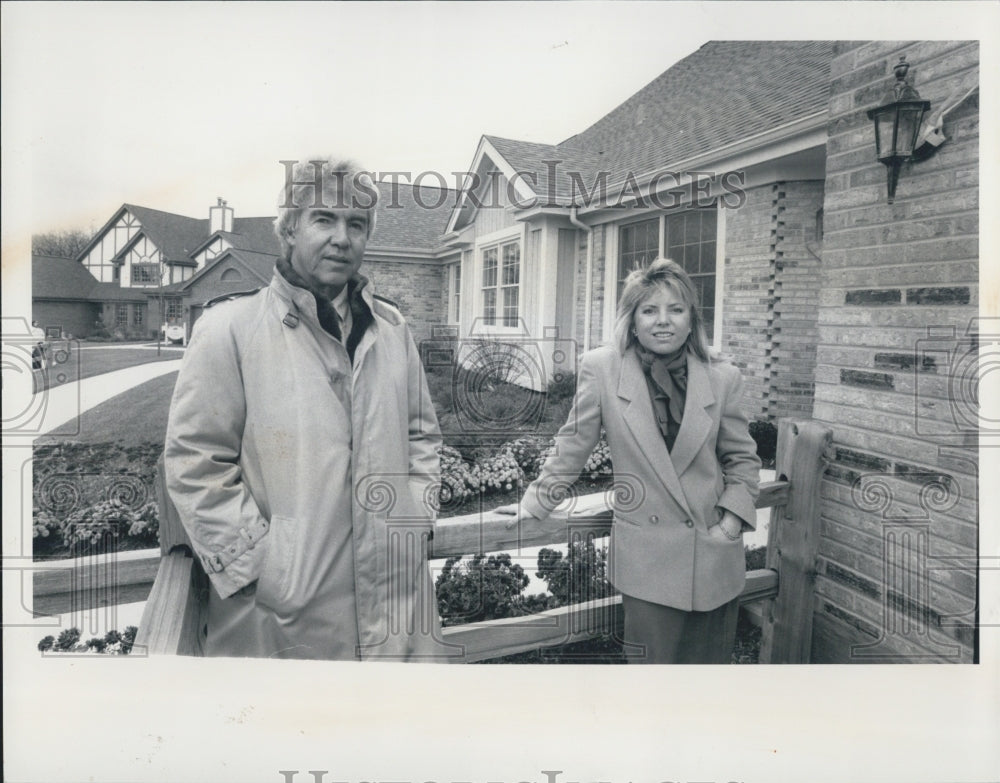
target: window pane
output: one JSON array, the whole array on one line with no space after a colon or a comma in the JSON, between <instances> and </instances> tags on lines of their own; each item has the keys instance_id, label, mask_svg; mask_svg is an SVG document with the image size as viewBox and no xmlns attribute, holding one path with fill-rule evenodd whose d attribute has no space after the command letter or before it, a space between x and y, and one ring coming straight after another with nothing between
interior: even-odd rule
<instances>
[{"instance_id":1,"label":"window pane","mask_svg":"<svg viewBox=\"0 0 1000 783\"><path fill-rule=\"evenodd\" d=\"M502 285L512 285L519 283L519 271L520 249L518 244L511 244L503 246L503 258Z\"/></svg>"},{"instance_id":2,"label":"window pane","mask_svg":"<svg viewBox=\"0 0 1000 783\"><path fill-rule=\"evenodd\" d=\"M643 266L648 264L656 258L659 253L659 218L654 218L621 227L619 237L619 263L618 267L619 291L620 295L623 280L637 266Z\"/></svg>"},{"instance_id":3,"label":"window pane","mask_svg":"<svg viewBox=\"0 0 1000 783\"><path fill-rule=\"evenodd\" d=\"M517 287L503 288L503 326L516 327L518 324L518 296L519 292Z\"/></svg>"},{"instance_id":4,"label":"window pane","mask_svg":"<svg viewBox=\"0 0 1000 783\"><path fill-rule=\"evenodd\" d=\"M714 274L716 263L716 242L714 240L704 242L701 246L701 260L700 271L705 273Z\"/></svg>"},{"instance_id":5,"label":"window pane","mask_svg":"<svg viewBox=\"0 0 1000 783\"><path fill-rule=\"evenodd\" d=\"M483 315L484 324L488 325L495 325L496 321L496 288L483 291L484 298Z\"/></svg>"},{"instance_id":6,"label":"window pane","mask_svg":"<svg viewBox=\"0 0 1000 783\"><path fill-rule=\"evenodd\" d=\"M483 287L495 286L497 282L497 248L491 248L483 252Z\"/></svg>"}]
</instances>

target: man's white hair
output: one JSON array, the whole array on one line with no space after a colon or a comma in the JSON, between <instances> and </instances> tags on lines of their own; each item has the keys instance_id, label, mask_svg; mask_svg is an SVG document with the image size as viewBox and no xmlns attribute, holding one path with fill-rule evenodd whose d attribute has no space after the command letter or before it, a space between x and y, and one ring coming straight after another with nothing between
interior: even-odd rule
<instances>
[{"instance_id":1,"label":"man's white hair","mask_svg":"<svg viewBox=\"0 0 1000 783\"><path fill-rule=\"evenodd\" d=\"M311 156L297 161L281 161L285 168L285 181L278 197L277 216L274 222L274 230L281 244L283 256L287 258L291 250L287 238L297 226L300 214L304 209L317 208L355 208L367 211L367 234L370 239L375 228L376 220L376 208L379 192L370 174L353 161L326 156Z\"/></svg>"}]
</instances>

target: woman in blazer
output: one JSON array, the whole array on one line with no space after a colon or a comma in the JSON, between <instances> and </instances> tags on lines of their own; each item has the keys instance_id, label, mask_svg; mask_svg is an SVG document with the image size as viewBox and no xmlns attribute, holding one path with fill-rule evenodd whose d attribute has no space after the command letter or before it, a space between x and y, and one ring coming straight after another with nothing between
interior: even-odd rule
<instances>
[{"instance_id":1,"label":"woman in blazer","mask_svg":"<svg viewBox=\"0 0 1000 783\"><path fill-rule=\"evenodd\" d=\"M734 640L739 596L746 580L742 531L754 528L760 461L740 404L743 382L738 368L709 355L694 285L682 268L672 261L661 259L627 277L618 310L615 346L605 346L583 354L572 412L556 437L555 449L519 505L497 509L502 513L519 513L509 526L546 517L565 496L565 487L576 479L604 429L615 472L614 512L609 559L610 580L623 596L626 651L630 660L652 663L729 663Z\"/></svg>"}]
</instances>

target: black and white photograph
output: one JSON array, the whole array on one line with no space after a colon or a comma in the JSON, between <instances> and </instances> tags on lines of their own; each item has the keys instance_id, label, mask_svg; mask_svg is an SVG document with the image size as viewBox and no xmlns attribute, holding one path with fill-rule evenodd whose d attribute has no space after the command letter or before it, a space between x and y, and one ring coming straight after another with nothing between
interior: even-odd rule
<instances>
[{"instance_id":1,"label":"black and white photograph","mask_svg":"<svg viewBox=\"0 0 1000 783\"><path fill-rule=\"evenodd\" d=\"M995 2L564 2L2 2L4 777L11 781L261 781L265 783L484 783L868 781L1000 780L1000 579L997 507L1000 321L996 229L998 164L996 87L1000 10Z\"/></svg>"}]
</instances>

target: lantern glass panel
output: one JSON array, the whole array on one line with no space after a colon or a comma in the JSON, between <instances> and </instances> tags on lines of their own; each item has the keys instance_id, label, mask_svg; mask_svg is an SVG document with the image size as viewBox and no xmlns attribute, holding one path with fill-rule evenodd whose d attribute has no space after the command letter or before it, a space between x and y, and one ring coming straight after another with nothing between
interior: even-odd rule
<instances>
[{"instance_id":1,"label":"lantern glass panel","mask_svg":"<svg viewBox=\"0 0 1000 783\"><path fill-rule=\"evenodd\" d=\"M923 108L919 105L903 105L899 107L899 125L897 141L897 154L908 156L912 154L923 113Z\"/></svg>"},{"instance_id":2,"label":"lantern glass panel","mask_svg":"<svg viewBox=\"0 0 1000 783\"><path fill-rule=\"evenodd\" d=\"M879 160L896 155L895 147L896 141L894 133L896 114L895 107L887 107L884 109L880 110L876 117L877 147L877 153Z\"/></svg>"}]
</instances>

